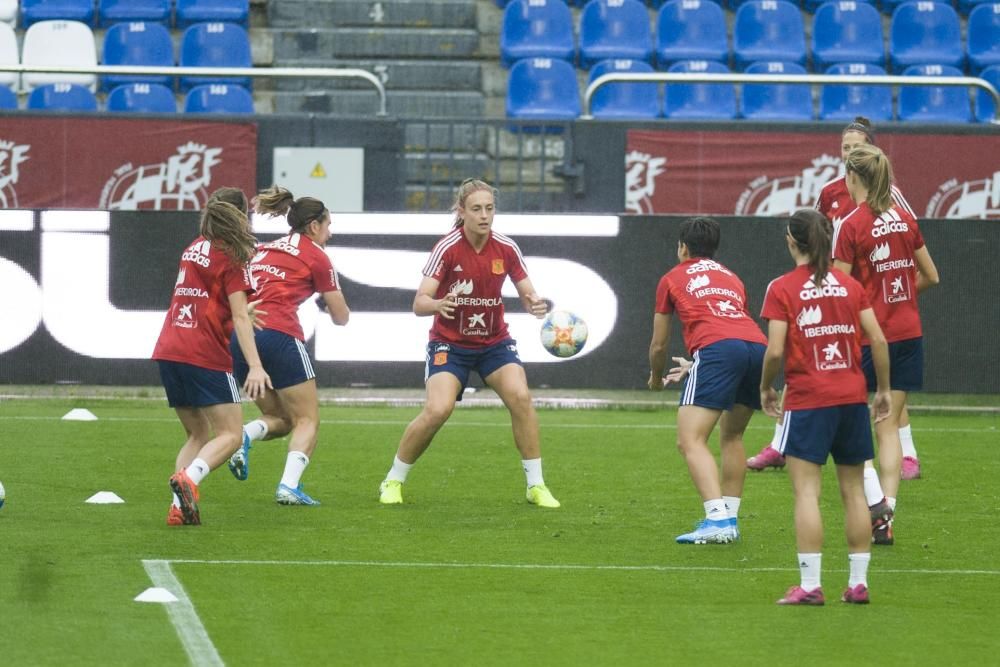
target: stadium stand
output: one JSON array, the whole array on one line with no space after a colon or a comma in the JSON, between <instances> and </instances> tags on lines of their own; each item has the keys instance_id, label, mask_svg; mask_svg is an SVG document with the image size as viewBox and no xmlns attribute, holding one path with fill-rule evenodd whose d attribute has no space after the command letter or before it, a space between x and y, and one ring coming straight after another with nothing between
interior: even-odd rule
<instances>
[{"instance_id":1,"label":"stadium stand","mask_svg":"<svg viewBox=\"0 0 1000 667\"><path fill-rule=\"evenodd\" d=\"M885 63L885 50L881 16L874 6L852 0L825 3L816 10L812 28L812 54L814 67L820 71L835 63L868 63L881 66Z\"/></svg>"},{"instance_id":2,"label":"stadium stand","mask_svg":"<svg viewBox=\"0 0 1000 667\"><path fill-rule=\"evenodd\" d=\"M727 27L725 14L721 6L710 0L672 0L661 5L656 20L656 55L658 68L666 69L675 62L686 60L712 60L728 64L729 58L729 48L727 38Z\"/></svg>"},{"instance_id":3,"label":"stadium stand","mask_svg":"<svg viewBox=\"0 0 1000 667\"><path fill-rule=\"evenodd\" d=\"M98 25L105 28L120 22L154 22L169 25L171 21L171 0L99 0L98 11Z\"/></svg>"},{"instance_id":4,"label":"stadium stand","mask_svg":"<svg viewBox=\"0 0 1000 667\"><path fill-rule=\"evenodd\" d=\"M644 4L638 0L592 0L582 10L579 21L580 63L583 68L588 69L600 61L611 59L623 59L651 61L653 53L650 20Z\"/></svg>"},{"instance_id":5,"label":"stadium stand","mask_svg":"<svg viewBox=\"0 0 1000 667\"><path fill-rule=\"evenodd\" d=\"M47 66L96 66L98 61L94 35L90 27L81 22L56 20L46 20L31 24L25 32L22 45L21 61L24 65ZM97 76L90 74L61 74L27 73L22 76L22 83L25 90L30 91L36 87L54 83L69 83L87 87L92 91L96 89Z\"/></svg>"},{"instance_id":6,"label":"stadium stand","mask_svg":"<svg viewBox=\"0 0 1000 667\"><path fill-rule=\"evenodd\" d=\"M898 116L901 121L936 123L970 122L972 118L969 93L966 88L937 86L904 86L900 88L898 99ZM914 65L901 72L905 76L962 76L962 72L955 67L944 65Z\"/></svg>"},{"instance_id":7,"label":"stadium stand","mask_svg":"<svg viewBox=\"0 0 1000 667\"><path fill-rule=\"evenodd\" d=\"M94 112L98 110L98 103L95 94L87 87L75 84L61 83L41 85L32 90L27 102L27 108L33 110Z\"/></svg>"},{"instance_id":8,"label":"stadium stand","mask_svg":"<svg viewBox=\"0 0 1000 667\"><path fill-rule=\"evenodd\" d=\"M500 37L500 53L501 63L506 67L511 67L516 61L526 58L553 58L574 62L576 54L572 13L563 0L513 0L504 8L503 25Z\"/></svg>"},{"instance_id":9,"label":"stadium stand","mask_svg":"<svg viewBox=\"0 0 1000 667\"><path fill-rule=\"evenodd\" d=\"M534 120L573 120L581 114L580 92L575 69L572 65L564 60L547 58L529 58L517 62L510 70L507 100L507 118Z\"/></svg>"},{"instance_id":10,"label":"stadium stand","mask_svg":"<svg viewBox=\"0 0 1000 667\"><path fill-rule=\"evenodd\" d=\"M970 73L977 74L983 69L990 66L1000 64L1000 2L986 4L980 4L969 13L967 25L967 50Z\"/></svg>"},{"instance_id":11,"label":"stadium stand","mask_svg":"<svg viewBox=\"0 0 1000 667\"><path fill-rule=\"evenodd\" d=\"M665 86L664 97L664 116L670 119L710 119L721 120L737 118L737 105L735 89L733 84L722 83L718 84L704 83L670 83ZM709 73L728 73L729 69L724 64L714 61L698 60L700 61L680 61L670 66L668 72Z\"/></svg>"},{"instance_id":12,"label":"stadium stand","mask_svg":"<svg viewBox=\"0 0 1000 667\"><path fill-rule=\"evenodd\" d=\"M78 21L88 25L93 25L95 12L94 0L21 0L21 16L22 26L26 28L40 21Z\"/></svg>"},{"instance_id":13,"label":"stadium stand","mask_svg":"<svg viewBox=\"0 0 1000 667\"><path fill-rule=\"evenodd\" d=\"M595 118L610 119L644 119L655 118L660 115L658 84L610 83L604 85L596 91L591 98L591 113ZM600 62L591 68L588 82L592 82L603 74L629 72L638 73L654 71L651 65L643 60L621 59L612 59Z\"/></svg>"},{"instance_id":14,"label":"stadium stand","mask_svg":"<svg viewBox=\"0 0 1000 667\"><path fill-rule=\"evenodd\" d=\"M20 63L20 59L18 50L17 39L14 29L6 23L0 23L0 64L11 65L16 65ZM0 87L7 87L15 90L19 87L20 81L20 75L13 73L5 73L0 73Z\"/></svg>"},{"instance_id":15,"label":"stadium stand","mask_svg":"<svg viewBox=\"0 0 1000 667\"><path fill-rule=\"evenodd\" d=\"M889 121L893 119L893 111L892 88L888 86L864 85L853 84L837 85L823 85L820 95L819 120L851 120L860 115L865 116L874 121ZM839 63L829 67L825 73L830 74L871 75L881 75L887 73L881 66L863 63Z\"/></svg>"},{"instance_id":16,"label":"stadium stand","mask_svg":"<svg viewBox=\"0 0 1000 667\"><path fill-rule=\"evenodd\" d=\"M193 87L188 91L185 101L184 112L189 113L249 114L254 112L253 98L249 91L239 85L227 84L204 84Z\"/></svg>"},{"instance_id":17,"label":"stadium stand","mask_svg":"<svg viewBox=\"0 0 1000 667\"><path fill-rule=\"evenodd\" d=\"M975 117L978 122L990 122L994 120L996 115L996 106L992 96L985 91L977 89L975 96ZM979 77L992 84L1000 92L1000 65L994 65L984 69L979 73Z\"/></svg>"},{"instance_id":18,"label":"stadium stand","mask_svg":"<svg viewBox=\"0 0 1000 667\"><path fill-rule=\"evenodd\" d=\"M808 85L796 84L762 83L760 84L744 84L742 92L742 118L767 121L790 120L806 121L813 119L813 107L811 91ZM768 62L756 62L746 69L747 74L806 74L805 68L796 63Z\"/></svg>"},{"instance_id":19,"label":"stadium stand","mask_svg":"<svg viewBox=\"0 0 1000 667\"><path fill-rule=\"evenodd\" d=\"M735 65L738 70L744 70L752 63L760 61L797 63L804 66L806 61L805 31L801 12L798 6L784 0L746 0L736 11L733 27L733 53Z\"/></svg>"},{"instance_id":20,"label":"stadium stand","mask_svg":"<svg viewBox=\"0 0 1000 667\"><path fill-rule=\"evenodd\" d=\"M238 24L244 27L248 27L249 13L249 0L176 0L176 11L175 18L177 27L183 29L198 23L210 23L221 22Z\"/></svg>"},{"instance_id":21,"label":"stadium stand","mask_svg":"<svg viewBox=\"0 0 1000 667\"><path fill-rule=\"evenodd\" d=\"M115 87L108 95L106 102L106 109L110 112L156 113L174 113L177 109L176 101L172 89L160 84L151 83L131 83Z\"/></svg>"},{"instance_id":22,"label":"stadium stand","mask_svg":"<svg viewBox=\"0 0 1000 667\"><path fill-rule=\"evenodd\" d=\"M238 25L229 23L200 23L191 26L184 30L181 41L179 64L185 67L237 67L246 68L252 66L251 46L246 31ZM249 90L252 86L250 79L246 77L180 77L180 89L185 92L194 86L213 83L238 85Z\"/></svg>"},{"instance_id":23,"label":"stadium stand","mask_svg":"<svg viewBox=\"0 0 1000 667\"><path fill-rule=\"evenodd\" d=\"M18 99L16 93L11 89L5 86L0 86L0 110L14 110L18 109Z\"/></svg>"},{"instance_id":24,"label":"stadium stand","mask_svg":"<svg viewBox=\"0 0 1000 667\"><path fill-rule=\"evenodd\" d=\"M159 66L173 67L175 63L173 42L169 30L160 23L137 21L114 24L106 31L103 46L102 62L106 65ZM120 75L107 75L102 77L102 89L106 91L123 84L136 82L153 83L173 87L173 78L165 76L159 77Z\"/></svg>"},{"instance_id":25,"label":"stadium stand","mask_svg":"<svg viewBox=\"0 0 1000 667\"><path fill-rule=\"evenodd\" d=\"M946 65L961 68L965 58L962 43L959 16L950 5L931 2L907 2L898 6L891 16L889 51L893 72L898 73L913 65L930 64Z\"/></svg>"}]
</instances>

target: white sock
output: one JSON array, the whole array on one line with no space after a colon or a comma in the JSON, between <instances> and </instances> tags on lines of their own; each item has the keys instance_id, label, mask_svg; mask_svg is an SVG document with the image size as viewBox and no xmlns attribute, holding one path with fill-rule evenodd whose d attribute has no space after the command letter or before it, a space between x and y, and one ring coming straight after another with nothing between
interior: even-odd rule
<instances>
[{"instance_id":1,"label":"white sock","mask_svg":"<svg viewBox=\"0 0 1000 667\"><path fill-rule=\"evenodd\" d=\"M805 591L810 592L821 587L821 553L799 553L798 558L801 582L800 586Z\"/></svg>"},{"instance_id":2,"label":"white sock","mask_svg":"<svg viewBox=\"0 0 1000 667\"><path fill-rule=\"evenodd\" d=\"M180 507L180 502L179 498L176 493L172 493L172 506L179 509Z\"/></svg>"},{"instance_id":3,"label":"white sock","mask_svg":"<svg viewBox=\"0 0 1000 667\"><path fill-rule=\"evenodd\" d=\"M544 481L542 471L542 461L540 457L535 459L522 459L522 467L525 473L527 486L530 487L538 485L544 485Z\"/></svg>"},{"instance_id":4,"label":"white sock","mask_svg":"<svg viewBox=\"0 0 1000 667\"><path fill-rule=\"evenodd\" d=\"M403 483L405 482L408 474L413 465L414 464L408 464L400 460L398 457L395 457L391 468L386 477L387 480L394 480Z\"/></svg>"},{"instance_id":5,"label":"white sock","mask_svg":"<svg viewBox=\"0 0 1000 667\"><path fill-rule=\"evenodd\" d=\"M266 436L268 432L267 423L260 419L256 419L244 425L243 430L252 442L260 440Z\"/></svg>"},{"instance_id":6,"label":"white sock","mask_svg":"<svg viewBox=\"0 0 1000 667\"><path fill-rule=\"evenodd\" d=\"M899 428L898 432L900 441L902 446L902 452L904 457L918 458L912 436L911 426L909 424Z\"/></svg>"},{"instance_id":7,"label":"white sock","mask_svg":"<svg viewBox=\"0 0 1000 667\"><path fill-rule=\"evenodd\" d=\"M211 470L207 462L200 458L195 458L186 469L186 473L195 485L199 485L203 480L209 474Z\"/></svg>"},{"instance_id":8,"label":"white sock","mask_svg":"<svg viewBox=\"0 0 1000 667\"><path fill-rule=\"evenodd\" d=\"M888 497L887 495L886 500L890 508L893 512L895 512L897 500L895 497Z\"/></svg>"},{"instance_id":9,"label":"white sock","mask_svg":"<svg viewBox=\"0 0 1000 667\"><path fill-rule=\"evenodd\" d=\"M882 501L885 497L881 487L877 471L873 468L869 467L864 467L864 492L868 506L871 507Z\"/></svg>"},{"instance_id":10,"label":"white sock","mask_svg":"<svg viewBox=\"0 0 1000 667\"><path fill-rule=\"evenodd\" d=\"M287 456L284 471L280 483L288 487L293 489L298 487L302 475L309 463L309 459L307 455L302 452L296 451L290 451Z\"/></svg>"},{"instance_id":11,"label":"white sock","mask_svg":"<svg viewBox=\"0 0 1000 667\"><path fill-rule=\"evenodd\" d=\"M703 502L704 506L706 518L712 520L723 520L727 518L728 514L724 500L721 498L705 501Z\"/></svg>"},{"instance_id":12,"label":"white sock","mask_svg":"<svg viewBox=\"0 0 1000 667\"><path fill-rule=\"evenodd\" d=\"M741 501L741 497L726 496L722 498L726 508L728 518L737 519Z\"/></svg>"},{"instance_id":13,"label":"white sock","mask_svg":"<svg viewBox=\"0 0 1000 667\"><path fill-rule=\"evenodd\" d=\"M781 440L782 435L783 425L781 422L775 422L775 431L769 446L777 451Z\"/></svg>"},{"instance_id":14,"label":"white sock","mask_svg":"<svg viewBox=\"0 0 1000 667\"><path fill-rule=\"evenodd\" d=\"M849 563L850 573L848 587L853 588L859 584L863 584L867 589L867 573L871 555L869 551L862 553L849 553Z\"/></svg>"}]
</instances>

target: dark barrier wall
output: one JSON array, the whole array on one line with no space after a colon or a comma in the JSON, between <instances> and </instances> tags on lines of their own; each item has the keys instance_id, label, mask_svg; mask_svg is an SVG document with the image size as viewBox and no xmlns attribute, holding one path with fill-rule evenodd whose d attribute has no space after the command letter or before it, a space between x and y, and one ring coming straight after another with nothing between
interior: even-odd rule
<instances>
[{"instance_id":1,"label":"dark barrier wall","mask_svg":"<svg viewBox=\"0 0 1000 667\"><path fill-rule=\"evenodd\" d=\"M13 212L0 216L0 311L5 314L0 333L0 383L41 384L56 382L158 385L156 367L148 358L176 279L178 256L198 232L194 213L123 212L92 215ZM655 287L661 274L675 264L677 217L602 218L593 228L577 215L559 226L551 216L510 216L496 220L496 228L518 239L538 291L588 320L593 331L586 355L565 361L548 360L537 341L537 322L524 314L516 298L507 299L509 319L518 320L521 351L533 386L644 388L648 371L647 352ZM352 310L352 324L340 330L318 328L307 345L316 358L320 386L421 386L422 346L430 320L409 313L422 264L435 240L449 229L449 217L403 216L396 218L358 216L337 218L330 250ZM926 346L926 391L1000 394L1000 353L995 343L1000 311L993 293L995 252L1000 246L1000 223L979 221L923 221L924 235L942 276L942 284L921 297ZM784 223L777 219L725 218L719 260L740 274L748 288L752 311L758 312L767 282L792 267L783 241ZM681 354L679 326L675 328L672 354ZM310 303L307 316L320 316Z\"/></svg>"}]
</instances>

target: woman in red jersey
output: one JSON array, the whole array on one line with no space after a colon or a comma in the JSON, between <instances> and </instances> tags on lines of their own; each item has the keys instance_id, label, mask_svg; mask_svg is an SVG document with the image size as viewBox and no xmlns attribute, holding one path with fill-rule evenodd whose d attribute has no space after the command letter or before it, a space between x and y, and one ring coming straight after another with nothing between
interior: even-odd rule
<instances>
[{"instance_id":1,"label":"woman in red jersey","mask_svg":"<svg viewBox=\"0 0 1000 667\"><path fill-rule=\"evenodd\" d=\"M166 520L169 525L200 525L199 494L198 485L239 447L242 416L239 388L232 374L232 359L229 349L230 335L235 332L240 347L251 366L242 387L251 398L261 395L271 382L257 355L246 295L252 290L246 264L255 253L255 240L250 231L242 191L226 188L212 194L201 215L200 235L183 253L169 309L154 351L170 406L174 408L187 434L187 439L176 459L175 473L169 480L175 496Z\"/></svg>"},{"instance_id":2,"label":"woman in red jersey","mask_svg":"<svg viewBox=\"0 0 1000 667\"><path fill-rule=\"evenodd\" d=\"M819 503L823 465L831 454L835 463L844 508L850 572L848 586L841 599L849 603L868 604L867 570L870 559L869 518L863 490L863 465L873 454L865 377L861 367L860 334L862 330L870 342L877 387L872 411L878 424L888 416L890 407L888 348L863 287L844 272L830 268L831 239L828 220L814 210L802 209L791 216L786 233L787 248L797 267L769 284L761 315L768 320L768 342L760 384L760 398L764 411L773 418L780 415L777 391L772 387L783 358L786 383L781 451L786 458L795 496L795 528L801 580L777 602L783 605L824 605L820 576L823 532Z\"/></svg>"},{"instance_id":3,"label":"woman in red jersey","mask_svg":"<svg viewBox=\"0 0 1000 667\"><path fill-rule=\"evenodd\" d=\"M435 434L448 419L465 388L470 372L474 371L498 394L510 413L515 444L520 453L525 474L527 501L540 507L555 508L561 506L545 485L541 465L539 427L525 373L514 341L507 332L501 288L509 276L526 310L541 319L549 309L546 302L536 294L517 243L493 229L497 190L481 180L467 179L460 185L453 208L455 219L454 229L436 243L423 270L423 277L412 305L417 316L433 316L425 368L426 401L422 412L406 427L391 468L379 488L381 504L402 504L402 487L413 464L429 446Z\"/></svg>"},{"instance_id":4,"label":"woman in red jersey","mask_svg":"<svg viewBox=\"0 0 1000 667\"><path fill-rule=\"evenodd\" d=\"M889 417L875 428L879 447L879 479L886 501L872 509L873 539L877 544L893 544L892 523L900 481L902 453L898 430L900 415L906 403L907 392L922 390L923 372L923 352L922 333L917 298L918 293L939 282L938 273L915 220L909 212L893 202L891 191L892 172L889 160L879 148L867 144L852 148L845 162L847 188L858 207L844 218L834 253L837 268L855 277L864 287L889 345L892 375L893 409ZM865 349L865 369L870 390L874 387L874 379Z\"/></svg>"},{"instance_id":5,"label":"woman in red jersey","mask_svg":"<svg viewBox=\"0 0 1000 667\"><path fill-rule=\"evenodd\" d=\"M290 227L288 235L259 246L249 266L260 301L259 307L267 316L264 327L256 333L256 344L264 365L274 386L255 399L262 416L248 423L243 429L243 445L230 457L229 466L237 480L246 480L249 473L249 451L253 441L290 435L284 472L275 492L276 502L283 505L319 505L301 487L301 478L315 450L319 423L318 396L314 370L304 344L305 338L297 313L299 306L318 292L334 324L342 326L348 323L350 311L340 287L338 276L324 247L330 237L331 216L323 201L310 197L295 198L286 188L275 186L257 195L254 208L260 214L284 216ZM239 380L249 371L235 339L232 344L235 374Z\"/></svg>"}]
</instances>

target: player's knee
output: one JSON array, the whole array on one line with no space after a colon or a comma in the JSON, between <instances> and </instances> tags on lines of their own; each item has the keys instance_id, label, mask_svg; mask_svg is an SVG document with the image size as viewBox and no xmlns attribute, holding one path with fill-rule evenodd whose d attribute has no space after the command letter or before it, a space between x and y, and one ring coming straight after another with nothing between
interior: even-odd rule
<instances>
[{"instance_id":1,"label":"player's knee","mask_svg":"<svg viewBox=\"0 0 1000 667\"><path fill-rule=\"evenodd\" d=\"M423 409L423 418L432 425L438 427L442 425L449 418L455 405L451 404L429 403Z\"/></svg>"}]
</instances>

